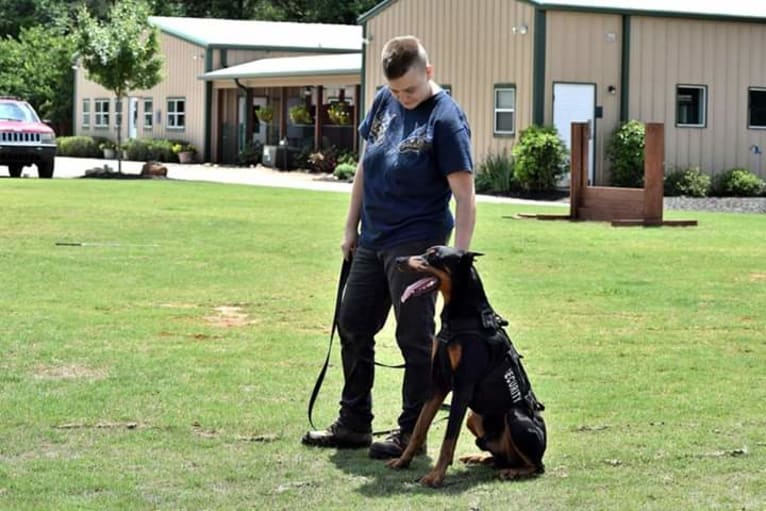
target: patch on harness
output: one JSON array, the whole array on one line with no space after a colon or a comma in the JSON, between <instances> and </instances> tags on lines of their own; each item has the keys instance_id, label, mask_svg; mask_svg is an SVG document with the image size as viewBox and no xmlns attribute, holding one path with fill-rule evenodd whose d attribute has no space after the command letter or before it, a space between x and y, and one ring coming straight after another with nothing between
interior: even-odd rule
<instances>
[{"instance_id":1,"label":"patch on harness","mask_svg":"<svg viewBox=\"0 0 766 511\"><path fill-rule=\"evenodd\" d=\"M522 400L522 393L516 376L513 370L510 366L506 371L504 375L504 379L506 383L511 396L512 401L515 403L520 403Z\"/></svg>"}]
</instances>

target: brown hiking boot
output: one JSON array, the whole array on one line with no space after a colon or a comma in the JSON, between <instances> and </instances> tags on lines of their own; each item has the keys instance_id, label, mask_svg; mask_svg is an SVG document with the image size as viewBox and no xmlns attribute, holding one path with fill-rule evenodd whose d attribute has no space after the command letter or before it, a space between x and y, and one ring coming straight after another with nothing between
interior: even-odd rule
<instances>
[{"instance_id":1,"label":"brown hiking boot","mask_svg":"<svg viewBox=\"0 0 766 511\"><path fill-rule=\"evenodd\" d=\"M411 432L403 432L398 428L391 433L382 441L371 443L369 451L369 457L376 459L384 459L399 458L403 453L411 437ZM425 454L427 449L425 440L422 445L416 450L415 455L421 455Z\"/></svg>"},{"instance_id":2,"label":"brown hiking boot","mask_svg":"<svg viewBox=\"0 0 766 511\"><path fill-rule=\"evenodd\" d=\"M354 431L346 428L336 421L325 430L321 431L308 431L302 439L302 444L317 447L344 448L360 448L370 446L372 439L371 433L368 432L364 433Z\"/></svg>"}]
</instances>

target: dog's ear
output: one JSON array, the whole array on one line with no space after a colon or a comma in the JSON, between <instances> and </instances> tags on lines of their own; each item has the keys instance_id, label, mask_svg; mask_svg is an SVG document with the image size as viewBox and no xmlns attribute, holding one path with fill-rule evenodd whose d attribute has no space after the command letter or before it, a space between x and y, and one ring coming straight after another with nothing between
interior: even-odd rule
<instances>
[{"instance_id":1,"label":"dog's ear","mask_svg":"<svg viewBox=\"0 0 766 511\"><path fill-rule=\"evenodd\" d=\"M484 255L484 253L467 251L465 255L469 257L472 260L478 257L480 257Z\"/></svg>"}]
</instances>

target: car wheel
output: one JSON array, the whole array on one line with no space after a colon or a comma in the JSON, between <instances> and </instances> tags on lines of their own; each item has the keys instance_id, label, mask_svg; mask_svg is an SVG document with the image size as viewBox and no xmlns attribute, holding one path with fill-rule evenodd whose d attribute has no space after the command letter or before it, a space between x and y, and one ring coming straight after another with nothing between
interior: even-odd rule
<instances>
[{"instance_id":1,"label":"car wheel","mask_svg":"<svg viewBox=\"0 0 766 511\"><path fill-rule=\"evenodd\" d=\"M39 178L52 178L54 170L54 160L49 160L47 161L42 161L37 164L38 170L38 174Z\"/></svg>"},{"instance_id":2,"label":"car wheel","mask_svg":"<svg viewBox=\"0 0 766 511\"><path fill-rule=\"evenodd\" d=\"M10 177L17 178L21 176L23 165L17 164L11 164L13 165L8 165L9 173Z\"/></svg>"}]
</instances>

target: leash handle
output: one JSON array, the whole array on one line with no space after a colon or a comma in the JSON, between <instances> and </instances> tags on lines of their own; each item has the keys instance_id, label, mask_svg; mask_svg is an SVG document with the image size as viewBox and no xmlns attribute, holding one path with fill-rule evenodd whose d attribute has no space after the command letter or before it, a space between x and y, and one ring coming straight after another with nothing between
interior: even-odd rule
<instances>
[{"instance_id":1,"label":"leash handle","mask_svg":"<svg viewBox=\"0 0 766 511\"><path fill-rule=\"evenodd\" d=\"M344 258L341 267L336 295L335 307L334 311L328 348L324 363L315 383L308 405L308 418L312 429L316 429L313 422L312 417L313 408L317 397L321 388L329 363L334 336L338 322L342 298L346 283L350 272L351 260Z\"/></svg>"}]
</instances>

